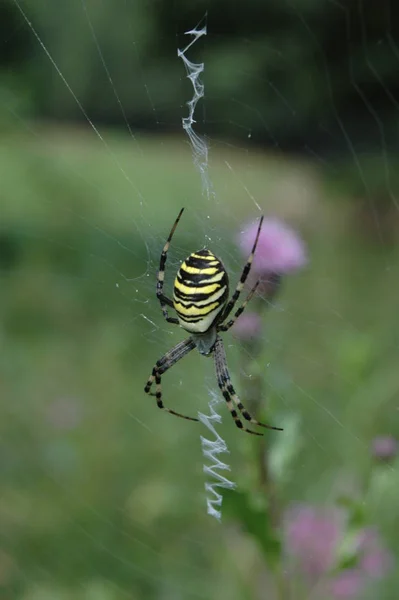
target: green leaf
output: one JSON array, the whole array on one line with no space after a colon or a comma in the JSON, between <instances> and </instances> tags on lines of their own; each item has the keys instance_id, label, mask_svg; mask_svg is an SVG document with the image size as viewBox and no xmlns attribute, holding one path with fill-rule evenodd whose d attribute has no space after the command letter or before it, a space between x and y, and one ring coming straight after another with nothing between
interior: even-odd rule
<instances>
[{"instance_id":1,"label":"green leaf","mask_svg":"<svg viewBox=\"0 0 399 600\"><path fill-rule=\"evenodd\" d=\"M255 506L249 493L227 490L224 495L224 514L240 522L243 528L248 533L257 541L268 561L273 564L279 562L281 554L281 541L277 533L273 528L271 524L270 517L267 511Z\"/></svg>"}]
</instances>

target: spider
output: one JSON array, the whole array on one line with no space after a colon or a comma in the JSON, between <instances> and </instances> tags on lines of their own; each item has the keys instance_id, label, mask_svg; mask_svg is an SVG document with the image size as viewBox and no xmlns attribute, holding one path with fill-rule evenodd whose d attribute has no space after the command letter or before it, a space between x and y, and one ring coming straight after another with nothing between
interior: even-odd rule
<instances>
[{"instance_id":1,"label":"spider","mask_svg":"<svg viewBox=\"0 0 399 600\"><path fill-rule=\"evenodd\" d=\"M144 389L145 393L155 396L158 407L176 416L198 422L197 418L189 417L165 407L162 400L161 376L195 347L203 355L208 356L213 355L216 369L217 382L237 427L251 434L263 435L245 427L239 417L236 408L245 420L252 424L270 429L282 431L282 429L261 423L252 417L241 402L233 387L228 370L225 350L219 332L228 331L242 313L258 287L258 280L232 318L226 322L240 295L251 268L263 221L261 216L254 244L252 250L233 295L228 302L229 285L227 273L221 261L209 250L205 248L191 254L180 266L174 284L173 301L166 296L163 291L166 259L171 241L184 209L182 207L175 221L161 254L159 271L157 277L156 295L160 303L163 315L168 323L179 325L192 335L185 340L180 342L157 361ZM174 308L178 318L168 316L168 307ZM156 388L155 393L150 390L155 382Z\"/></svg>"}]
</instances>

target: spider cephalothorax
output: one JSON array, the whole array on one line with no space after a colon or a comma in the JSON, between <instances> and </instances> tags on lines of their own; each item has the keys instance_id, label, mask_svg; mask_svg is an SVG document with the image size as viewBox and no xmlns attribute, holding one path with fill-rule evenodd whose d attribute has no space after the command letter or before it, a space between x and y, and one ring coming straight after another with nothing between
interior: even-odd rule
<instances>
[{"instance_id":1,"label":"spider cephalothorax","mask_svg":"<svg viewBox=\"0 0 399 600\"><path fill-rule=\"evenodd\" d=\"M222 340L218 333L229 329L242 313L258 286L258 281L230 320L226 322L238 299L250 271L263 220L261 218L252 250L233 295L228 302L229 285L227 273L221 261L208 249L203 249L190 255L180 266L174 284L173 301L163 294L165 266L168 249L175 230L184 209L181 209L161 254L157 283L157 295L165 318L168 322L179 325L192 335L179 343L162 357L155 365L145 387L145 392L156 396L158 407L180 417L195 421L199 419L186 416L165 407L162 401L161 376L171 367L193 349L197 348L201 354L214 356L218 385L226 401L237 427L255 435L262 435L245 427L239 417L236 408L241 413L244 419L255 425L277 430L282 429L260 423L249 414L239 399L232 385L227 366L226 356ZM167 306L176 310L177 318L169 316ZM156 387L155 395L150 389L155 381Z\"/></svg>"}]
</instances>

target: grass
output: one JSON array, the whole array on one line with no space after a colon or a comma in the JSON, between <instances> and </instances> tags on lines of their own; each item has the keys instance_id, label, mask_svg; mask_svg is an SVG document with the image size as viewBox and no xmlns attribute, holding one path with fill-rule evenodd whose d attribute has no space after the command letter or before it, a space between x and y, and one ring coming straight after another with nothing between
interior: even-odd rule
<instances>
[{"instance_id":1,"label":"grass","mask_svg":"<svg viewBox=\"0 0 399 600\"><path fill-rule=\"evenodd\" d=\"M255 540L243 531L238 519L227 515L222 525L206 516L200 443L201 427L160 413L142 389L155 360L183 335L164 323L153 290L161 243L181 205L188 207L169 262L171 280L178 260L203 243L206 232L234 278L241 263L234 236L244 220L258 216L253 198L268 213L278 212L298 225L309 247L310 268L286 282L278 306L265 317L265 349L260 362L267 365L266 387L272 422L292 427L290 437L278 440L280 454L289 458L278 488L283 504L328 502L348 480L356 487L370 468L369 444L375 435L386 432L398 436L397 399L399 390L397 297L399 257L395 246L364 239L352 227L349 209L322 196L319 174L311 167L228 147L216 146L211 171L217 199L202 199L188 146L175 139L142 138L136 143L111 131L103 135L107 145L81 131L42 129L35 135L8 133L0 143L2 221L0 228L2 342L1 379L2 403L1 434L2 492L0 500L0 520L4 540L0 572L1 597L28 600L117 600L127 598L213 598L234 600L262 597L257 590L266 566ZM207 410L209 391L215 389L212 365L193 354L164 378L165 403L189 414ZM223 424L219 429L231 448L232 478L257 501L256 440L238 433L222 405ZM392 552L399 553L397 496L373 489L366 501L367 519L379 526ZM240 345L229 336L228 351L235 383L240 381ZM385 582L378 597L394 598L395 582ZM398 484L397 467L390 472L389 489Z\"/></svg>"}]
</instances>

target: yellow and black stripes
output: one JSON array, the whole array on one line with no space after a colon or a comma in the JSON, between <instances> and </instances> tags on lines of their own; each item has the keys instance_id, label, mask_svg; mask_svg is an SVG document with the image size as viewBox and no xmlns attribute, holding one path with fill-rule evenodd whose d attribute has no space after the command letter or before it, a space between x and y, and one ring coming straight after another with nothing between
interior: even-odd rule
<instances>
[{"instance_id":1,"label":"yellow and black stripes","mask_svg":"<svg viewBox=\"0 0 399 600\"><path fill-rule=\"evenodd\" d=\"M261 423L252 417L241 402L234 389L229 375L223 343L217 332L228 330L242 313L255 292L258 284L257 282L230 319L225 321L234 308L250 271L259 237L263 219L262 216L251 252L232 297L228 302L228 276L220 260L208 250L204 249L190 255L180 267L174 283L173 300L164 295L165 263L172 238L182 214L183 208L178 215L162 250L157 280L157 294L165 319L170 323L179 324L193 335L178 344L157 361L145 386L145 393L155 396L158 407L176 416L198 422L197 418L189 417L164 406L162 398L161 378L164 373L195 348L203 355L214 354L218 385L221 391L237 427L246 432L257 435L261 434L246 427L240 417L254 425L279 430L279 428ZM168 307L174 308L178 318L168 316ZM155 383L155 392L151 391Z\"/></svg>"},{"instance_id":2,"label":"yellow and black stripes","mask_svg":"<svg viewBox=\"0 0 399 600\"><path fill-rule=\"evenodd\" d=\"M191 332L202 333L209 329L224 306L228 295L228 276L220 260L207 249L203 249L190 255L182 264L175 279L173 297L173 304L178 316L179 321L182 327Z\"/></svg>"}]
</instances>

